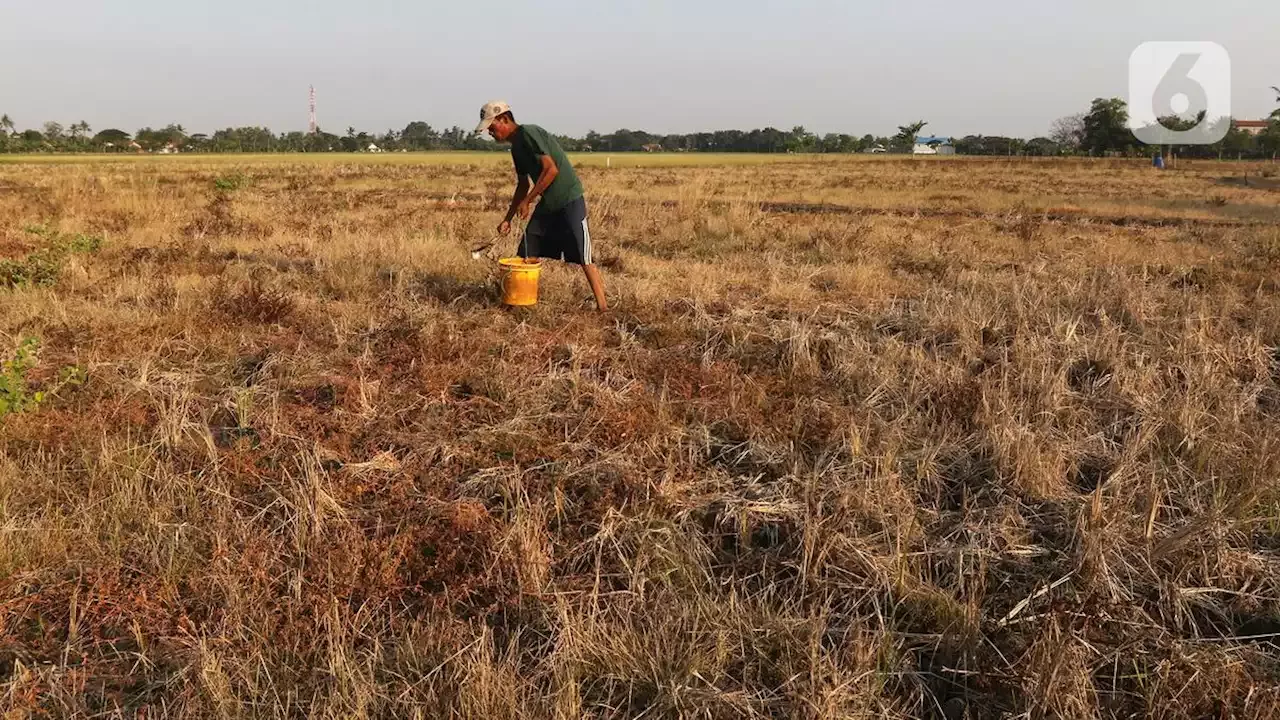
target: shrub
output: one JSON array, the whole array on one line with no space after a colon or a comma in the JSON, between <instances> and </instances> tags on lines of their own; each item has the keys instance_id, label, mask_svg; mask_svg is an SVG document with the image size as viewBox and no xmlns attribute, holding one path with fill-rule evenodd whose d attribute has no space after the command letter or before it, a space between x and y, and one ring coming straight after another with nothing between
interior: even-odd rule
<instances>
[{"instance_id":1,"label":"shrub","mask_svg":"<svg viewBox=\"0 0 1280 720\"><path fill-rule=\"evenodd\" d=\"M49 243L46 247L33 251L23 259L0 259L0 288L9 288L21 286L48 286L57 281L67 256L75 254L90 254L98 251L104 242L100 236L79 234L62 234L41 226L26 227L27 232L44 238Z\"/></svg>"},{"instance_id":2,"label":"shrub","mask_svg":"<svg viewBox=\"0 0 1280 720\"><path fill-rule=\"evenodd\" d=\"M44 390L32 391L29 386L27 375L36 366L40 340L34 337L26 337L19 344L13 359L0 363L0 419L11 413L19 413L34 409L65 386L82 384L85 378L84 370L76 366L65 367L60 371L58 381L51 387Z\"/></svg>"},{"instance_id":3,"label":"shrub","mask_svg":"<svg viewBox=\"0 0 1280 720\"><path fill-rule=\"evenodd\" d=\"M223 192L231 192L246 187L249 183L249 179L241 173L238 172L231 175L215 178L213 183L216 191Z\"/></svg>"}]
</instances>

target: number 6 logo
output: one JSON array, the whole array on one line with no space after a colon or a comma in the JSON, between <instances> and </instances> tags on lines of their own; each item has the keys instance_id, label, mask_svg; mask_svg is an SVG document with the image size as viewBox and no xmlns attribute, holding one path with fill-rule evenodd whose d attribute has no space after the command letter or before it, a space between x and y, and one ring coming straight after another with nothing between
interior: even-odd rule
<instances>
[{"instance_id":1,"label":"number 6 logo","mask_svg":"<svg viewBox=\"0 0 1280 720\"><path fill-rule=\"evenodd\" d=\"M1222 140L1230 129L1231 101L1231 65L1229 55L1222 46L1211 42L1147 42L1135 49L1130 58L1129 75L1129 127L1139 141L1152 145L1173 144L1211 144Z\"/></svg>"}]
</instances>

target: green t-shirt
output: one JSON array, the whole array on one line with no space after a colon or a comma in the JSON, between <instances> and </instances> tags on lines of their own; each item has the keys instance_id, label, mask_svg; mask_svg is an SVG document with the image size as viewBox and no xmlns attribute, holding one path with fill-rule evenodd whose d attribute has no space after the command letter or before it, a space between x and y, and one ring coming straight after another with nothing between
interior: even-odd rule
<instances>
[{"instance_id":1,"label":"green t-shirt","mask_svg":"<svg viewBox=\"0 0 1280 720\"><path fill-rule=\"evenodd\" d=\"M570 162L557 141L542 127L530 124L522 124L511 138L511 152L516 171L518 176L527 176L531 185L535 185L542 171L540 156L549 155L557 166L558 174L542 195L535 212L556 212L583 195L583 188Z\"/></svg>"}]
</instances>

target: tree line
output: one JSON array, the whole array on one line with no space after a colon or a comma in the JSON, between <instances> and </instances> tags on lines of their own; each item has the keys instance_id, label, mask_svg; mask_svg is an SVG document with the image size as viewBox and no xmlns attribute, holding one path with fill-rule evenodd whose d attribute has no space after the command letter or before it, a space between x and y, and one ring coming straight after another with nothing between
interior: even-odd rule
<instances>
[{"instance_id":1,"label":"tree line","mask_svg":"<svg viewBox=\"0 0 1280 720\"><path fill-rule=\"evenodd\" d=\"M18 132L8 114L0 117L0 152L29 153L173 152L229 153L310 152L367 152L372 145L380 151L417 150L477 150L498 149L492 141L477 136L457 126L439 132L423 122L412 122L402 131L391 129L383 133L374 133L348 128L344 136L321 130L315 133L294 132L274 133L267 127L249 126L223 129L210 134L188 132L181 124L171 124L158 129L144 127L131 134L115 127L94 133L87 122L81 121L66 128L57 122L45 122L41 130L31 129Z\"/></svg>"},{"instance_id":2,"label":"tree line","mask_svg":"<svg viewBox=\"0 0 1280 720\"><path fill-rule=\"evenodd\" d=\"M21 153L62 152L160 152L167 149L188 152L368 152L372 147L382 152L448 150L506 150L485 136L476 135L458 126L438 130L422 120L411 122L401 130L390 129L379 133L349 129L342 136L322 130L315 133L289 132L276 134L266 127L227 128L210 134L190 133L180 124L172 124L159 129L141 128L131 134L115 128L94 133L87 122L73 123L68 129L56 122L45 122L41 129L16 130L7 115L0 117L0 152ZM620 129L605 136L593 131L582 137L556 136L568 151L597 151L622 152L652 150L706 152L852 152L876 146L888 146L889 138L867 135L860 138L845 134L816 135L799 126L788 132L772 128L661 135L638 130Z\"/></svg>"},{"instance_id":3,"label":"tree line","mask_svg":"<svg viewBox=\"0 0 1280 720\"><path fill-rule=\"evenodd\" d=\"M380 152L454 150L498 151L506 148L458 126L439 130L420 120L379 133L348 128L345 134L292 132L276 133L265 127L226 128L210 134L190 133L180 124L137 129L133 134L114 128L94 132L85 120L67 125L48 121L38 129L18 130L9 115L0 115L0 153L192 152L209 153L330 152ZM1125 101L1118 98L1095 98L1087 111L1055 120L1047 135L1028 139L1000 136L971 135L950 140L957 154L1008 156L1140 156L1163 150L1187 157L1274 158L1280 151L1280 108L1271 114L1268 128L1256 134L1241 130L1230 117L1203 123L1176 118L1161 118L1160 125L1169 130L1187 130L1194 126L1205 132L1226 122L1226 137L1212 144L1196 145L1163 144L1158 148L1140 142L1128 128L1129 113ZM927 122L922 120L900 126L895 136L816 134L799 125L788 131L772 128L658 135L640 130L620 129L606 135L592 131L581 137L556 136L567 150L585 152L627 152L650 151L683 152L804 153L911 152Z\"/></svg>"},{"instance_id":4,"label":"tree line","mask_svg":"<svg viewBox=\"0 0 1280 720\"><path fill-rule=\"evenodd\" d=\"M1170 152L1185 157L1212 158L1275 158L1280 152L1280 107L1266 119L1267 126L1256 133L1238 127L1235 119L1228 117L1207 119L1203 111L1194 120L1171 116L1158 118L1158 124L1147 127L1144 136L1161 140L1155 143L1142 143L1129 128L1130 117L1127 102L1118 98L1095 98L1087 112L1058 119L1051 126L1050 140L1059 146L1084 154L1128 156ZM1193 143L1179 142L1179 133L1185 133L1198 142ZM1280 104L1280 88L1272 88L1277 93L1276 102ZM1208 142L1219 135L1219 140Z\"/></svg>"}]
</instances>

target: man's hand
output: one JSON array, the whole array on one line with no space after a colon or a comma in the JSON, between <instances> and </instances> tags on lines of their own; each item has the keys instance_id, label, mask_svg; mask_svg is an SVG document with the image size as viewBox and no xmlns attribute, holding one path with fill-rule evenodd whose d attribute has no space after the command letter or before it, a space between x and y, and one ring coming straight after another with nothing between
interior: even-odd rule
<instances>
[{"instance_id":1,"label":"man's hand","mask_svg":"<svg viewBox=\"0 0 1280 720\"><path fill-rule=\"evenodd\" d=\"M519 217L524 220L528 220L532 211L532 206L527 198L519 203L516 210Z\"/></svg>"},{"instance_id":2,"label":"man's hand","mask_svg":"<svg viewBox=\"0 0 1280 720\"><path fill-rule=\"evenodd\" d=\"M511 227L511 221L507 220L503 220L497 227L497 233L502 236L506 236L510 233Z\"/></svg>"}]
</instances>

